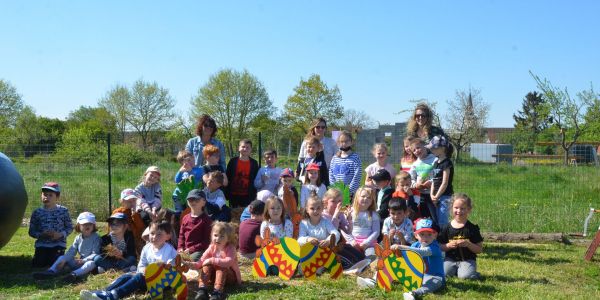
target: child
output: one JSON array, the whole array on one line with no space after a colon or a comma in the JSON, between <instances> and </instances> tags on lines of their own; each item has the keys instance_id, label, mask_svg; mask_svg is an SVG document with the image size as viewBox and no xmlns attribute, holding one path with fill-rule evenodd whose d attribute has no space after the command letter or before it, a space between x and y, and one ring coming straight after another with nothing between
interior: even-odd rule
<instances>
[{"instance_id":1,"label":"child","mask_svg":"<svg viewBox=\"0 0 600 300\"><path fill-rule=\"evenodd\" d=\"M295 199L299 199L298 196L298 192L295 186L294 185L294 176L293 172L290 168L287 168L283 169L280 175L280 185L277 191L277 196L281 199L283 199L284 191L285 189L289 189L291 190L293 194Z\"/></svg>"},{"instance_id":2,"label":"child","mask_svg":"<svg viewBox=\"0 0 600 300\"><path fill-rule=\"evenodd\" d=\"M340 239L340 233L328 219L322 216L323 208L323 203L314 192L307 200L306 207L300 226L298 242L301 246L307 243L310 243L315 246L324 247L328 247L330 244L330 238L332 234L335 238L335 244L336 246Z\"/></svg>"},{"instance_id":3,"label":"child","mask_svg":"<svg viewBox=\"0 0 600 300\"><path fill-rule=\"evenodd\" d=\"M409 212L409 217L412 222L420 217L418 205L420 200L420 192L416 189L411 188L412 183L410 174L402 170L396 177L396 189L392 195L393 198L399 198L403 200L408 208Z\"/></svg>"},{"instance_id":4,"label":"child","mask_svg":"<svg viewBox=\"0 0 600 300\"><path fill-rule=\"evenodd\" d=\"M319 170L319 166L313 162L306 167L306 171L307 175L304 180L303 184L301 188L300 199L300 206L301 210L305 209L307 200L311 193L314 192L316 193L319 199L321 199L327 190L325 185L321 181Z\"/></svg>"},{"instance_id":5,"label":"child","mask_svg":"<svg viewBox=\"0 0 600 300\"><path fill-rule=\"evenodd\" d=\"M321 180L325 186L329 186L329 178L327 164L325 160L324 152L322 150L323 146L318 138L310 136L305 138L303 145L306 145L306 157L299 159L298 164L296 170L296 176L300 182L305 182L307 167L310 163L315 163L319 168L319 173Z\"/></svg>"},{"instance_id":6,"label":"child","mask_svg":"<svg viewBox=\"0 0 600 300\"><path fill-rule=\"evenodd\" d=\"M279 177L281 173L282 169L276 166L277 160L277 152L271 149L264 152L263 157L265 160L266 166L260 168L256 177L254 181L254 185L258 191L265 190L271 191L272 193L276 193L276 190L279 183Z\"/></svg>"},{"instance_id":7,"label":"child","mask_svg":"<svg viewBox=\"0 0 600 300\"><path fill-rule=\"evenodd\" d=\"M419 208L421 217L431 217L432 221L437 224L437 220L436 209L431 200L430 193L431 182L430 178L433 168L433 163L436 158L434 155L429 153L423 140L418 138L414 138L411 143L411 149L417 157L417 159L410 168L411 182L411 188L415 188L419 190L420 194L420 201Z\"/></svg>"},{"instance_id":8,"label":"child","mask_svg":"<svg viewBox=\"0 0 600 300\"><path fill-rule=\"evenodd\" d=\"M211 172L218 171L225 173L226 171L223 166L219 162L221 158L220 150L217 146L211 145L207 145L203 147L202 153L206 162L202 167L204 176L202 178L205 185L208 180L208 176ZM227 176L224 175L223 186L228 186L228 181Z\"/></svg>"},{"instance_id":9,"label":"child","mask_svg":"<svg viewBox=\"0 0 600 300\"><path fill-rule=\"evenodd\" d=\"M453 163L450 158L453 152L453 147L445 136L434 136L429 145L430 150L437 158L433 165L433 174L431 190L431 199L436 208L437 220L439 226L442 227L448 223L448 207L450 199L453 193L453 184L452 186L454 171Z\"/></svg>"},{"instance_id":10,"label":"child","mask_svg":"<svg viewBox=\"0 0 600 300\"><path fill-rule=\"evenodd\" d=\"M383 169L387 170L392 178L394 178L396 174L396 170L387 160L389 154L387 146L383 143L376 143L372 149L372 153L376 160L375 162L365 168L366 177L365 182L365 186L370 186L374 187L375 183L373 182L371 177L376 174L377 170Z\"/></svg>"},{"instance_id":11,"label":"child","mask_svg":"<svg viewBox=\"0 0 600 300\"><path fill-rule=\"evenodd\" d=\"M269 228L270 232L270 236L275 238L292 237L293 235L293 225L290 220L285 218L285 214L283 201L279 197L272 196L267 200L263 217L263 220L260 227L260 234L261 238L265 239L265 229Z\"/></svg>"},{"instance_id":12,"label":"child","mask_svg":"<svg viewBox=\"0 0 600 300\"><path fill-rule=\"evenodd\" d=\"M60 187L58 183L54 182L47 182L42 187L41 199L43 207L35 209L30 218L29 235L36 239L35 246L35 253L32 262L32 267L36 268L47 267L58 259L64 253L66 246L66 237L72 232L73 228L72 222L67 208L57 204L60 198Z\"/></svg>"},{"instance_id":13,"label":"child","mask_svg":"<svg viewBox=\"0 0 600 300\"><path fill-rule=\"evenodd\" d=\"M200 275L198 280L199 288L196 299L208 299L208 285L214 285L214 289L210 296L210 299L219 300L227 298L224 292L224 286L227 284L242 284L241 275L238 264L236 250L236 244L237 240L234 226L231 224L217 221L212 226L211 239L211 243L198 262L194 263L190 262L186 264L192 268L200 270Z\"/></svg>"},{"instance_id":14,"label":"child","mask_svg":"<svg viewBox=\"0 0 600 300\"><path fill-rule=\"evenodd\" d=\"M72 245L66 253L58 258L47 271L33 274L34 279L44 279L56 276L67 264L73 272L65 277L65 280L73 282L92 271L95 267L94 262L94 257L100 253L100 238L96 232L97 231L95 217L92 213L84 212L78 216L75 231L81 233L76 236ZM78 253L80 258L76 259L75 257Z\"/></svg>"},{"instance_id":15,"label":"child","mask_svg":"<svg viewBox=\"0 0 600 300\"><path fill-rule=\"evenodd\" d=\"M205 192L198 189L194 189L189 192L187 196L187 202L191 212L182 218L179 234L178 247L178 252L188 253L193 261L197 261L208 247L210 238L210 226L212 225L212 221L209 216L205 213L205 206L207 202Z\"/></svg>"},{"instance_id":16,"label":"child","mask_svg":"<svg viewBox=\"0 0 600 300\"><path fill-rule=\"evenodd\" d=\"M122 190L119 200L121 204L121 207L114 209L112 213L113 215L117 213L123 213L127 216L128 224L127 229L132 233L135 245L136 252L136 256L139 256L143 247L145 243L142 239L142 234L146 227L141 217L140 213L135 210L136 204L141 198L141 196L136 190L129 188Z\"/></svg>"},{"instance_id":17,"label":"child","mask_svg":"<svg viewBox=\"0 0 600 300\"><path fill-rule=\"evenodd\" d=\"M393 195L394 190L391 186L391 176L389 172L385 169L379 169L371 178L372 182L374 183L378 190L377 195L377 211L379 215L381 220L382 220L388 217L388 204Z\"/></svg>"},{"instance_id":18,"label":"child","mask_svg":"<svg viewBox=\"0 0 600 300\"><path fill-rule=\"evenodd\" d=\"M170 235L171 237L168 242L174 247L177 247L178 243L178 239L177 234L175 227L177 225L176 218L176 213L172 210L163 207L157 212L156 217L152 222L167 222L171 225L172 231ZM146 227L142 234L142 238L147 244L150 240L150 227Z\"/></svg>"},{"instance_id":19,"label":"child","mask_svg":"<svg viewBox=\"0 0 600 300\"><path fill-rule=\"evenodd\" d=\"M194 156L189 152L184 150L178 151L177 160L181 165L181 166L174 178L175 184L179 183L183 180L190 178L192 175L194 181L201 190L202 184L202 180L204 172L202 168L195 166L195 161ZM175 211L177 214L181 214L187 207L187 202L183 199L179 199L177 195L180 192L178 187L176 187L172 195Z\"/></svg>"},{"instance_id":20,"label":"child","mask_svg":"<svg viewBox=\"0 0 600 300\"><path fill-rule=\"evenodd\" d=\"M350 133L346 131L342 131L338 137L337 142L340 149L332 159L330 164L329 175L329 181L331 185L339 181L343 182L349 188L351 197L353 197L359 187L362 174L362 168L361 161L358 155L352 151L353 139Z\"/></svg>"},{"instance_id":21,"label":"child","mask_svg":"<svg viewBox=\"0 0 600 300\"><path fill-rule=\"evenodd\" d=\"M243 207L247 206L250 202L256 198L256 189L254 185L254 181L258 172L258 162L252 158L250 156L252 149L252 142L248 139L244 139L240 141L238 150L239 152L239 157L235 157L230 160L227 166L226 175L231 181L226 190L226 197L229 201L232 208Z\"/></svg>"},{"instance_id":22,"label":"child","mask_svg":"<svg viewBox=\"0 0 600 300\"><path fill-rule=\"evenodd\" d=\"M110 269L129 271L132 266L135 270L135 265L137 257L134 238L132 234L128 229L128 218L126 214L118 212L110 216L107 220L110 232L101 238L101 255L96 256L94 260L95 265L98 267L98 273L103 273Z\"/></svg>"},{"instance_id":23,"label":"child","mask_svg":"<svg viewBox=\"0 0 600 300\"><path fill-rule=\"evenodd\" d=\"M382 235L390 235L391 250L396 250L398 245L410 245L413 241L413 228L411 220L408 217L408 209L406 203L403 199L396 198L392 198L388 204L389 216L383 221Z\"/></svg>"},{"instance_id":24,"label":"child","mask_svg":"<svg viewBox=\"0 0 600 300\"><path fill-rule=\"evenodd\" d=\"M223 191L219 188L223 186L224 178L224 174L219 171L215 171L210 173L208 178L207 185L204 190L203 190L206 196L207 203L206 204L206 210L211 219L220 221L229 222L231 219L231 210L226 204L225 196Z\"/></svg>"},{"instance_id":25,"label":"child","mask_svg":"<svg viewBox=\"0 0 600 300\"><path fill-rule=\"evenodd\" d=\"M362 187L357 190L354 199L352 209L347 212L347 217L351 226L351 234L348 235L344 234L344 237L348 243L362 252L368 257L375 255L374 246L380 233L380 218L375 209L375 192L373 189L366 187Z\"/></svg>"},{"instance_id":26,"label":"child","mask_svg":"<svg viewBox=\"0 0 600 300\"><path fill-rule=\"evenodd\" d=\"M114 281L103 291L94 291L82 290L80 293L81 299L87 300L96 299L119 299L124 298L138 291L146 292L146 284L144 274L146 267L152 263L163 263L169 265L175 260L177 253L171 244L167 242L171 237L172 228L170 223L166 222L152 222L150 225L149 235L150 242L143 248L137 268L137 273L127 273L120 276Z\"/></svg>"},{"instance_id":27,"label":"child","mask_svg":"<svg viewBox=\"0 0 600 300\"><path fill-rule=\"evenodd\" d=\"M159 168L156 166L150 166L145 172L141 180L142 182L135 188L142 196L137 205L137 210L140 214L146 225L150 223L151 219L155 218L158 211L162 206L162 191L160 183L160 178L161 174Z\"/></svg>"},{"instance_id":28,"label":"child","mask_svg":"<svg viewBox=\"0 0 600 300\"><path fill-rule=\"evenodd\" d=\"M260 200L254 200L249 206L250 218L245 220L240 223L239 230L239 251L241 256L246 258L251 259L255 257L255 253L258 248L255 242L256 236L260 235L260 229L263 218L265 203Z\"/></svg>"},{"instance_id":29,"label":"child","mask_svg":"<svg viewBox=\"0 0 600 300\"><path fill-rule=\"evenodd\" d=\"M443 261L443 255L439 244L436 240L438 229L431 219L418 219L415 225L415 229L414 233L417 241L410 246L400 245L400 249L410 249L420 254L424 261L426 270L423 279L422 286L414 291L403 293L404 299L415 299L415 296L420 297L427 293L433 293L442 287L445 283Z\"/></svg>"},{"instance_id":30,"label":"child","mask_svg":"<svg viewBox=\"0 0 600 300\"><path fill-rule=\"evenodd\" d=\"M417 158L411 149L410 146L411 143L414 138L413 136L408 136L404 138L403 143L403 154L401 160L401 171L408 172L409 172L412 165Z\"/></svg>"},{"instance_id":31,"label":"child","mask_svg":"<svg viewBox=\"0 0 600 300\"><path fill-rule=\"evenodd\" d=\"M475 279L479 278L479 274L477 270L476 260L477 254L482 253L483 248L483 237L481 236L479 227L468 220L468 217L472 209L472 200L465 194L459 193L452 196L452 208L453 220L441 230L438 240L441 244L442 250L446 252L444 263L444 270L446 275L451 276L457 276L462 279Z\"/></svg>"}]
</instances>

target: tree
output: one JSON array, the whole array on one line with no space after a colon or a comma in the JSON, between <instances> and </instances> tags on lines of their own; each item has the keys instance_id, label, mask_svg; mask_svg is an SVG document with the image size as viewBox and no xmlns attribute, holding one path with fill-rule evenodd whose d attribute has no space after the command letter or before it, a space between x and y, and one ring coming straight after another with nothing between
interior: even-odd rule
<instances>
[{"instance_id":1,"label":"tree","mask_svg":"<svg viewBox=\"0 0 600 300\"><path fill-rule=\"evenodd\" d=\"M117 123L117 126L121 134L122 141L125 142L125 136L127 125L128 108L127 107L131 97L130 92L125 86L120 85L116 85L99 101L99 105L107 110L115 119Z\"/></svg>"},{"instance_id":2,"label":"tree","mask_svg":"<svg viewBox=\"0 0 600 300\"><path fill-rule=\"evenodd\" d=\"M572 98L567 89L561 89L554 86L546 79L542 79L530 71L530 73L536 82L537 86L542 92L547 103L546 104L553 128L558 131L560 141L558 142L564 151L564 165L568 164L570 148L574 145L582 134L586 132L590 123L584 123L584 114L587 110L587 108L593 106L594 102L598 100L599 95L595 93L592 86L588 89L577 93L576 98Z\"/></svg>"},{"instance_id":3,"label":"tree","mask_svg":"<svg viewBox=\"0 0 600 300\"><path fill-rule=\"evenodd\" d=\"M437 105L437 101L433 101L423 98L419 99L412 99L407 101L411 104L410 108L404 109L395 114L398 114L409 113L411 118L416 106L421 103L423 103L427 105L430 109L432 114L432 125L442 127L440 115L438 114L436 109Z\"/></svg>"},{"instance_id":4,"label":"tree","mask_svg":"<svg viewBox=\"0 0 600 300\"><path fill-rule=\"evenodd\" d=\"M25 106L21 113L17 116L13 139L14 138L14 143L22 145L24 151L26 156L31 156L38 153L47 153L53 151L60 140L66 129L65 122L55 118L38 117L30 106Z\"/></svg>"},{"instance_id":5,"label":"tree","mask_svg":"<svg viewBox=\"0 0 600 300\"><path fill-rule=\"evenodd\" d=\"M375 123L373 119L367 114L363 111L359 111L354 109L345 109L344 114L340 121L339 120L339 125L347 131L355 133L363 129L372 127Z\"/></svg>"},{"instance_id":6,"label":"tree","mask_svg":"<svg viewBox=\"0 0 600 300\"><path fill-rule=\"evenodd\" d=\"M588 108L584 118L584 120L588 127L588 130L581 135L582 139L589 141L600 141L600 100L595 99Z\"/></svg>"},{"instance_id":7,"label":"tree","mask_svg":"<svg viewBox=\"0 0 600 300\"><path fill-rule=\"evenodd\" d=\"M482 137L483 131L482 131L486 124L490 105L483 100L479 90L475 89L467 91L456 91L455 99L447 101L448 107L448 112L445 118L448 120L447 133L456 150L456 159L459 160L461 151L468 145L473 142Z\"/></svg>"},{"instance_id":8,"label":"tree","mask_svg":"<svg viewBox=\"0 0 600 300\"><path fill-rule=\"evenodd\" d=\"M14 127L16 123L16 118L24 108L24 105L20 95L15 88L8 82L0 79L0 127Z\"/></svg>"},{"instance_id":9,"label":"tree","mask_svg":"<svg viewBox=\"0 0 600 300\"><path fill-rule=\"evenodd\" d=\"M247 138L247 132L250 126L258 116L266 114L272 114L275 109L263 84L253 75L246 70L241 72L230 69L224 69L211 76L206 84L199 88L197 95L192 99L193 113L196 117L202 114L207 114L214 118L218 125L219 129L218 133L223 139L229 154L229 156L233 156L233 147L240 139Z\"/></svg>"},{"instance_id":10,"label":"tree","mask_svg":"<svg viewBox=\"0 0 600 300\"><path fill-rule=\"evenodd\" d=\"M95 139L103 138L108 134L116 134L118 130L117 131L116 119L103 107L91 107L81 106L76 110L71 112L67 118L66 125L69 129L80 128L84 127L91 132L91 136Z\"/></svg>"},{"instance_id":11,"label":"tree","mask_svg":"<svg viewBox=\"0 0 600 300\"><path fill-rule=\"evenodd\" d=\"M286 104L284 106L284 116L289 122L292 128L299 131L303 134L307 133L311 122L318 117L323 117L328 121L330 126L337 124L339 119L343 116L343 109L341 106L342 97L337 86L330 88L323 82L318 74L313 74L306 81L301 79L299 85L294 88L294 94L288 97Z\"/></svg>"},{"instance_id":12,"label":"tree","mask_svg":"<svg viewBox=\"0 0 600 300\"><path fill-rule=\"evenodd\" d=\"M510 140L518 152L529 152L534 151L536 143L541 132L547 129L550 121L545 100L540 93L534 91L527 94L523 100L522 109L515 114L513 114L513 118L515 121L515 131L510 136Z\"/></svg>"}]
</instances>

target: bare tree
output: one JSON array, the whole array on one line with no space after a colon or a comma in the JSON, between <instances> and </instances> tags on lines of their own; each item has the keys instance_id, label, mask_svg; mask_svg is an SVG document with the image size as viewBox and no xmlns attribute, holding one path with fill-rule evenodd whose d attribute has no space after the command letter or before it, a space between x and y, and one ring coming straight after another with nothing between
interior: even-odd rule
<instances>
[{"instance_id":1,"label":"bare tree","mask_svg":"<svg viewBox=\"0 0 600 300\"><path fill-rule=\"evenodd\" d=\"M412 114L416 106L420 103L424 103L430 108L433 115L432 120L432 125L442 127L441 124L441 119L439 115L436 110L437 102L438 101L433 101L423 98L419 99L412 99L407 101L412 104L410 108L404 109L395 114L399 114L408 113L412 115Z\"/></svg>"},{"instance_id":2,"label":"bare tree","mask_svg":"<svg viewBox=\"0 0 600 300\"><path fill-rule=\"evenodd\" d=\"M339 125L346 130L350 132L354 132L355 133L363 129L372 127L375 123L374 121L366 112L353 109L345 109L344 114L339 122Z\"/></svg>"},{"instance_id":3,"label":"bare tree","mask_svg":"<svg viewBox=\"0 0 600 300\"><path fill-rule=\"evenodd\" d=\"M456 91L455 99L447 101L448 107L446 118L448 125L446 131L451 141L456 149L456 159L459 160L461 151L468 145L482 137L484 128L486 124L490 105L483 100L478 89L469 89L469 91Z\"/></svg>"}]
</instances>

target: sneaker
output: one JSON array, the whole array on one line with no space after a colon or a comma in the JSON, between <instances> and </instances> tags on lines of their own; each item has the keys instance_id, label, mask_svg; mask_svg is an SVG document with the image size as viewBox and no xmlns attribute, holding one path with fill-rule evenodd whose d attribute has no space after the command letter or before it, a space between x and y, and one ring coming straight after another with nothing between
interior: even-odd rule
<instances>
[{"instance_id":1,"label":"sneaker","mask_svg":"<svg viewBox=\"0 0 600 300\"><path fill-rule=\"evenodd\" d=\"M94 291L82 290L80 293L80 298L83 300L115 300L118 298L110 292L104 291Z\"/></svg>"},{"instance_id":2,"label":"sneaker","mask_svg":"<svg viewBox=\"0 0 600 300\"><path fill-rule=\"evenodd\" d=\"M404 300L415 300L415 299L414 295L410 292L407 292L403 293L403 296Z\"/></svg>"},{"instance_id":3,"label":"sneaker","mask_svg":"<svg viewBox=\"0 0 600 300\"><path fill-rule=\"evenodd\" d=\"M134 265L130 267L129 270L131 272L136 272L137 270L137 266Z\"/></svg>"},{"instance_id":4,"label":"sneaker","mask_svg":"<svg viewBox=\"0 0 600 300\"><path fill-rule=\"evenodd\" d=\"M73 283L77 282L82 279L79 277L74 273L70 273L63 277L64 282Z\"/></svg>"},{"instance_id":5,"label":"sneaker","mask_svg":"<svg viewBox=\"0 0 600 300\"><path fill-rule=\"evenodd\" d=\"M51 270L47 270L45 271L33 273L33 278L39 280L48 279L57 276L57 273Z\"/></svg>"},{"instance_id":6,"label":"sneaker","mask_svg":"<svg viewBox=\"0 0 600 300\"><path fill-rule=\"evenodd\" d=\"M361 273L365 270L366 266L367 268L371 262L371 260L367 259L363 259L355 264L350 268L346 270L343 271L344 274L349 275L357 275Z\"/></svg>"},{"instance_id":7,"label":"sneaker","mask_svg":"<svg viewBox=\"0 0 600 300\"><path fill-rule=\"evenodd\" d=\"M221 300L226 299L226 295L223 292L216 290L210 295L210 300Z\"/></svg>"},{"instance_id":8,"label":"sneaker","mask_svg":"<svg viewBox=\"0 0 600 300\"><path fill-rule=\"evenodd\" d=\"M374 288L375 286L375 282L373 279L369 278L357 277L356 282L359 287L359 288L363 289L370 288Z\"/></svg>"},{"instance_id":9,"label":"sneaker","mask_svg":"<svg viewBox=\"0 0 600 300\"><path fill-rule=\"evenodd\" d=\"M97 269L98 274L102 274L106 272L106 270L102 267L98 266Z\"/></svg>"},{"instance_id":10,"label":"sneaker","mask_svg":"<svg viewBox=\"0 0 600 300\"><path fill-rule=\"evenodd\" d=\"M206 287L200 287L197 292L196 296L195 296L194 300L209 300L209 295L208 291Z\"/></svg>"}]
</instances>

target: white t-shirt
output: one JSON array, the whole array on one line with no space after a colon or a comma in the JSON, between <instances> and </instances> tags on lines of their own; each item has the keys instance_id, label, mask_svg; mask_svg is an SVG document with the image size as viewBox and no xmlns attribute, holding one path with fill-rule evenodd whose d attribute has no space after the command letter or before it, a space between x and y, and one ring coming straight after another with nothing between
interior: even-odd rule
<instances>
[{"instance_id":1,"label":"white t-shirt","mask_svg":"<svg viewBox=\"0 0 600 300\"><path fill-rule=\"evenodd\" d=\"M144 273L147 266L152 263L160 262L169 263L169 264L173 262L177 254L177 252L173 246L169 243L165 242L161 248L157 250L154 247L151 243L146 244L143 248L141 253L139 262L137 268L137 273Z\"/></svg>"}]
</instances>

